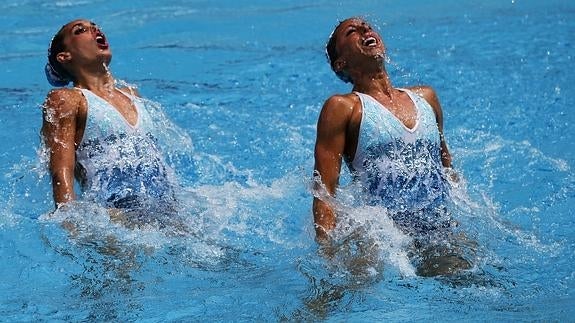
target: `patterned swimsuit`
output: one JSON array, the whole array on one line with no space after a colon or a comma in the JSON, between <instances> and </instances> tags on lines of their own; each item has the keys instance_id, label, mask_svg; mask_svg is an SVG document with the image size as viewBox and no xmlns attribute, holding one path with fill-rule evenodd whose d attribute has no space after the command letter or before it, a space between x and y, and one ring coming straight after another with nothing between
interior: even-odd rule
<instances>
[{"instance_id":1,"label":"patterned swimsuit","mask_svg":"<svg viewBox=\"0 0 575 323\"><path fill-rule=\"evenodd\" d=\"M76 159L82 190L85 196L106 206L126 209L145 208L152 205L158 206L173 200L173 187L168 178L169 171L151 133L152 127L152 121L140 98L124 93L132 102L137 112L138 116L136 124L132 125L110 104L87 89L80 89L86 99L88 108L86 125L83 138L76 151Z\"/></svg>"},{"instance_id":2,"label":"patterned swimsuit","mask_svg":"<svg viewBox=\"0 0 575 323\"><path fill-rule=\"evenodd\" d=\"M362 118L355 157L348 165L356 180L360 182L366 194L367 203L371 205L379 205L386 208L398 226L408 233L422 234L449 226L449 218L446 211L445 205L448 194L448 184L445 179L440 156L440 135L432 107L422 98L408 90L400 89L409 95L417 111L417 123L412 129L407 127L385 107L369 95L356 92L362 103Z\"/></svg>"}]
</instances>

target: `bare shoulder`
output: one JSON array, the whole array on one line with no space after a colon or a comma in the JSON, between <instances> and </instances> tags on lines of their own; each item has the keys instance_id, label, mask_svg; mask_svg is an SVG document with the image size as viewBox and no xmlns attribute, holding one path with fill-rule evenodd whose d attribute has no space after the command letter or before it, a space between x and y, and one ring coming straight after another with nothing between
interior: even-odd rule
<instances>
[{"instance_id":1,"label":"bare shoulder","mask_svg":"<svg viewBox=\"0 0 575 323\"><path fill-rule=\"evenodd\" d=\"M351 93L348 94L338 95L333 95L326 100L324 104L319 118L326 117L332 120L335 119L349 119L353 113L354 109L358 107L359 100L357 96Z\"/></svg>"},{"instance_id":2,"label":"bare shoulder","mask_svg":"<svg viewBox=\"0 0 575 323\"><path fill-rule=\"evenodd\" d=\"M437 95L435 91L431 86L425 85L415 86L407 88L414 92L418 95L426 100L433 109L435 114L438 119L442 119L442 109Z\"/></svg>"},{"instance_id":3,"label":"bare shoulder","mask_svg":"<svg viewBox=\"0 0 575 323\"><path fill-rule=\"evenodd\" d=\"M407 88L409 89L425 99L430 105L434 106L438 104L439 102L437 95L435 91L431 86L427 85L419 85L411 87Z\"/></svg>"},{"instance_id":4,"label":"bare shoulder","mask_svg":"<svg viewBox=\"0 0 575 323\"><path fill-rule=\"evenodd\" d=\"M76 112L78 107L83 101L83 96L78 90L69 88L62 88L58 89L54 89L49 92L47 96L43 107L45 111L49 111L53 114L58 114L62 115Z\"/></svg>"},{"instance_id":5,"label":"bare shoulder","mask_svg":"<svg viewBox=\"0 0 575 323\"><path fill-rule=\"evenodd\" d=\"M356 95L352 93L349 93L345 94L336 94L329 97L326 101L326 103L337 104L344 104L355 103L358 99L357 95Z\"/></svg>"},{"instance_id":6,"label":"bare shoulder","mask_svg":"<svg viewBox=\"0 0 575 323\"><path fill-rule=\"evenodd\" d=\"M141 97L141 96L137 88L138 87L132 86L128 86L120 88L119 89L119 90L130 95L137 97Z\"/></svg>"}]
</instances>

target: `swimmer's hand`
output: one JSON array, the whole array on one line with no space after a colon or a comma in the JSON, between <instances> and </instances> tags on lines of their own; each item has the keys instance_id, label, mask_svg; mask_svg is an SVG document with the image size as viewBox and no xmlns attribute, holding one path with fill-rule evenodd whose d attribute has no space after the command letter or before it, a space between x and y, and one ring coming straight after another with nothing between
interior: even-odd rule
<instances>
[{"instance_id":1,"label":"swimmer's hand","mask_svg":"<svg viewBox=\"0 0 575 323\"><path fill-rule=\"evenodd\" d=\"M123 213L120 209L114 208L108 208L107 211L112 221L120 221L124 218Z\"/></svg>"},{"instance_id":2,"label":"swimmer's hand","mask_svg":"<svg viewBox=\"0 0 575 323\"><path fill-rule=\"evenodd\" d=\"M338 247L335 242L330 236L328 232L321 230L322 234L317 234L315 239L319 246L318 253L319 251L320 255L328 259L332 259L336 253Z\"/></svg>"},{"instance_id":3,"label":"swimmer's hand","mask_svg":"<svg viewBox=\"0 0 575 323\"><path fill-rule=\"evenodd\" d=\"M66 202L62 203L57 203L55 209L46 216L47 219L54 218L58 218L62 216L62 212L64 214L71 211L74 208L73 203L75 202ZM68 219L64 218L61 223L61 226L71 234L71 236L78 236L78 226Z\"/></svg>"},{"instance_id":4,"label":"swimmer's hand","mask_svg":"<svg viewBox=\"0 0 575 323\"><path fill-rule=\"evenodd\" d=\"M453 183L458 183L460 182L460 178L458 173L451 167L444 167L444 172L448 180Z\"/></svg>"},{"instance_id":5,"label":"swimmer's hand","mask_svg":"<svg viewBox=\"0 0 575 323\"><path fill-rule=\"evenodd\" d=\"M338 246L332 243L326 243L324 244L320 244L319 250L320 255L329 260L333 259L338 250Z\"/></svg>"},{"instance_id":6,"label":"swimmer's hand","mask_svg":"<svg viewBox=\"0 0 575 323\"><path fill-rule=\"evenodd\" d=\"M117 208L108 208L107 211L109 215L111 222L116 223L123 225L129 224L128 223L128 217L126 213L122 210Z\"/></svg>"}]
</instances>

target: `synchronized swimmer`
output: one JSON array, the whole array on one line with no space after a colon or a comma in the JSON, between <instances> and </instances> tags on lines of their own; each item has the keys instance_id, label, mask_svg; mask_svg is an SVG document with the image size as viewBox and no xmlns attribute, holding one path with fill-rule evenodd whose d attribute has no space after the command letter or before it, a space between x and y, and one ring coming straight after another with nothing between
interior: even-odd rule
<instances>
[{"instance_id":1,"label":"synchronized swimmer","mask_svg":"<svg viewBox=\"0 0 575 323\"><path fill-rule=\"evenodd\" d=\"M445 206L448 199L448 177L451 172L451 157L443 133L443 119L441 106L434 90L428 86L417 86L406 88L394 88L385 68L386 48L380 36L364 19L350 18L341 22L332 33L326 46L326 52L331 67L340 80L353 84L352 93L331 96L323 105L318 121L315 149L315 176L316 190L326 190L328 196L335 196L343 158L355 180L360 183L366 204L383 206L390 215L396 226L409 235L421 239L428 235L443 232L448 232L453 223ZM329 201L317 194L313 201L313 210L317 239L324 244L329 241L330 232L337 228L338 216ZM422 273L430 275L448 273L458 268L466 268L470 265L459 258L443 257L441 261L450 258L444 270L426 271L424 263Z\"/></svg>"},{"instance_id":2,"label":"synchronized swimmer","mask_svg":"<svg viewBox=\"0 0 575 323\"><path fill-rule=\"evenodd\" d=\"M379 34L363 19L351 18L343 21L335 28L326 46L330 66L339 78L353 85L351 93L331 96L324 104L317 124L314 175L318 189L324 189L329 196L335 196L343 159L356 181L360 183L368 205L381 205L388 211L396 226L409 235L417 236L449 230L453 222L446 208L448 197L447 170L451 169L451 157L443 133L442 110L435 91L429 86L394 88L385 68L386 48ZM164 161L153 134L151 118L137 92L131 88L118 88L108 67L113 56L106 36L92 21L75 20L64 25L51 41L46 68L46 75L50 83L58 88L49 92L44 105L42 135L49 152L49 170L51 175L54 201L57 207L77 199L74 189L75 179L81 184L83 196L121 214L134 214L139 219L149 212L177 213L173 183L169 180L171 171ZM337 228L338 216L329 202L316 195L313 201L313 213L317 238L320 243L328 243L332 231ZM468 267L463 261L455 268L464 269ZM457 271L451 268L438 274ZM71 82L74 87L64 87Z\"/></svg>"},{"instance_id":3,"label":"synchronized swimmer","mask_svg":"<svg viewBox=\"0 0 575 323\"><path fill-rule=\"evenodd\" d=\"M51 175L54 201L57 207L76 199L77 195L74 189L74 178L78 180L86 197L110 209L112 214L121 214L142 219L146 213L175 212L174 186L168 177L171 171L164 161L160 150L153 135L153 124L144 102L133 88L118 88L108 66L112 58L112 52L106 36L95 23L85 20L74 20L63 26L51 41L45 70L48 81L58 88L49 92L44 105L42 135L49 152L49 170ZM74 87L63 87L72 82Z\"/></svg>"}]
</instances>

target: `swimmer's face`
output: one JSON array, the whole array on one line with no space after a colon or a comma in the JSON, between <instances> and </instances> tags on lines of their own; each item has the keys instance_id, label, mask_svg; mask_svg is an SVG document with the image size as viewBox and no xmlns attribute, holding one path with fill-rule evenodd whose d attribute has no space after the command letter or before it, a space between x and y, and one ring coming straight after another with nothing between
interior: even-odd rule
<instances>
[{"instance_id":1,"label":"swimmer's face","mask_svg":"<svg viewBox=\"0 0 575 323\"><path fill-rule=\"evenodd\" d=\"M350 62L359 56L368 57L383 58L385 54L385 47L380 36L365 20L358 18L351 18L344 21L338 26L334 32L334 36L336 37L336 50L339 55L338 60Z\"/></svg>"},{"instance_id":2,"label":"swimmer's face","mask_svg":"<svg viewBox=\"0 0 575 323\"><path fill-rule=\"evenodd\" d=\"M63 64L72 64L76 63L81 64L88 63L94 60L102 61L100 62L107 64L111 61L111 52L109 44L105 35L96 24L87 20L79 19L66 24L62 29L64 46L66 55L60 56L59 54L58 60Z\"/></svg>"}]
</instances>

